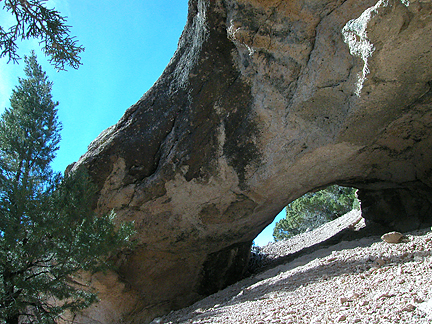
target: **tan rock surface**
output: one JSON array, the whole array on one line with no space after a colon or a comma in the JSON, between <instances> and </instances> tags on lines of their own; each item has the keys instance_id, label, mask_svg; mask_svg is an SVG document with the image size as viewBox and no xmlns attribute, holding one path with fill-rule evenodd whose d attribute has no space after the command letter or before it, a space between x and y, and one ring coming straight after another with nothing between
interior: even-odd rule
<instances>
[{"instance_id":1,"label":"tan rock surface","mask_svg":"<svg viewBox=\"0 0 432 324\"><path fill-rule=\"evenodd\" d=\"M402 240L404 236L399 232L390 232L381 236L381 238L384 242L391 243L400 243Z\"/></svg>"},{"instance_id":2,"label":"tan rock surface","mask_svg":"<svg viewBox=\"0 0 432 324\"><path fill-rule=\"evenodd\" d=\"M237 0L190 0L188 20L176 53L159 80L136 104L129 108L119 122L105 131L89 146L89 150L74 167L87 167L99 189L94 205L100 214L115 209L119 221L134 220L137 228L137 249L118 255L119 272L105 280L93 279L100 292L101 302L86 313L88 323L146 323L151 318L185 306L240 279L248 262L251 241L267 226L282 208L305 193L334 183L358 187L366 222L378 222L399 231L416 228L431 222L432 206L432 65L432 3L428 0L401 1L397 0L303 0L281 1Z\"/></svg>"}]
</instances>

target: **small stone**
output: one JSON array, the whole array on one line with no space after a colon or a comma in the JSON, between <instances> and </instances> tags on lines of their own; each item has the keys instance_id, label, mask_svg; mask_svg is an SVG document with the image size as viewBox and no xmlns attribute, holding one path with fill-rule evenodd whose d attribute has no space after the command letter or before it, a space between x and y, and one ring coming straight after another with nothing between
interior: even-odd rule
<instances>
[{"instance_id":1,"label":"small stone","mask_svg":"<svg viewBox=\"0 0 432 324\"><path fill-rule=\"evenodd\" d=\"M376 261L380 267L384 265L385 265L385 261L381 259L377 259Z\"/></svg>"},{"instance_id":2,"label":"small stone","mask_svg":"<svg viewBox=\"0 0 432 324\"><path fill-rule=\"evenodd\" d=\"M378 300L386 298L390 298L395 296L395 294L387 292L381 292L377 293L374 297L374 300Z\"/></svg>"},{"instance_id":3,"label":"small stone","mask_svg":"<svg viewBox=\"0 0 432 324\"><path fill-rule=\"evenodd\" d=\"M351 302L352 301L359 298L361 296L357 293L353 293L350 297Z\"/></svg>"},{"instance_id":4,"label":"small stone","mask_svg":"<svg viewBox=\"0 0 432 324\"><path fill-rule=\"evenodd\" d=\"M361 306L365 306L369 304L369 301L365 300L359 305Z\"/></svg>"},{"instance_id":5,"label":"small stone","mask_svg":"<svg viewBox=\"0 0 432 324\"><path fill-rule=\"evenodd\" d=\"M415 303L423 303L424 301L424 299L418 296L414 296L413 300L414 300Z\"/></svg>"},{"instance_id":6,"label":"small stone","mask_svg":"<svg viewBox=\"0 0 432 324\"><path fill-rule=\"evenodd\" d=\"M340 297L339 302L340 300L340 304L343 304L349 301L349 299L345 297Z\"/></svg>"},{"instance_id":7,"label":"small stone","mask_svg":"<svg viewBox=\"0 0 432 324\"><path fill-rule=\"evenodd\" d=\"M341 315L338 320L338 322L342 322L346 320L347 319L346 315Z\"/></svg>"},{"instance_id":8,"label":"small stone","mask_svg":"<svg viewBox=\"0 0 432 324\"><path fill-rule=\"evenodd\" d=\"M414 258L413 258L415 262L423 262L423 258L424 257L415 255Z\"/></svg>"},{"instance_id":9,"label":"small stone","mask_svg":"<svg viewBox=\"0 0 432 324\"><path fill-rule=\"evenodd\" d=\"M415 306L411 304L407 304L402 310L403 311L410 312L414 311L416 307Z\"/></svg>"},{"instance_id":10,"label":"small stone","mask_svg":"<svg viewBox=\"0 0 432 324\"><path fill-rule=\"evenodd\" d=\"M404 235L399 232L390 232L381 236L381 239L386 242L389 243L400 243L402 240L403 236Z\"/></svg>"}]
</instances>

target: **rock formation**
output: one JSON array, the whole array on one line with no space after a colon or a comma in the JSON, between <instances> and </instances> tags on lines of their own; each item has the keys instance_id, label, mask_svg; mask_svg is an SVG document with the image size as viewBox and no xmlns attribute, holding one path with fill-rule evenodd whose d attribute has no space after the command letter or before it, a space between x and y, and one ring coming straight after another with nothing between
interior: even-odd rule
<instances>
[{"instance_id":1,"label":"rock formation","mask_svg":"<svg viewBox=\"0 0 432 324\"><path fill-rule=\"evenodd\" d=\"M377 221L402 232L431 222L432 182L432 65L432 0L291 0L190 0L187 23L174 56L159 80L136 104L129 108L118 123L105 131L90 145L88 151L73 167L87 167L99 189L94 208L101 213L114 209L120 221L134 220L137 231L137 248L118 256L119 273L93 276L93 285L99 289L101 302L87 312L87 323L146 323L154 317L184 306L237 280L247 262L251 242L285 205L305 193L335 183L359 188L364 216L370 221Z\"/></svg>"}]
</instances>

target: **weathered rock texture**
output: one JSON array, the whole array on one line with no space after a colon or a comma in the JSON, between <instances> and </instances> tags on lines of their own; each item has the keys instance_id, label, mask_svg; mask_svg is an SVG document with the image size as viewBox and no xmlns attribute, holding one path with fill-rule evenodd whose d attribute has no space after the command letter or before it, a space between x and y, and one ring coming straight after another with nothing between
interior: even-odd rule
<instances>
[{"instance_id":1,"label":"weathered rock texture","mask_svg":"<svg viewBox=\"0 0 432 324\"><path fill-rule=\"evenodd\" d=\"M237 280L247 262L251 241L287 203L309 191L335 183L359 188L365 218L392 226L396 230L412 229L431 221L432 183L432 65L432 2L428 0L363 0L190 0L188 20L175 55L159 80L135 105L128 109L120 121L97 137L75 167L86 166L100 189L96 209L101 213L114 209L120 220L135 220L138 244L134 251L119 256L120 273L94 278L94 284L101 292L101 302L87 313L89 317L102 323L143 323L156 316L184 306Z\"/></svg>"}]
</instances>

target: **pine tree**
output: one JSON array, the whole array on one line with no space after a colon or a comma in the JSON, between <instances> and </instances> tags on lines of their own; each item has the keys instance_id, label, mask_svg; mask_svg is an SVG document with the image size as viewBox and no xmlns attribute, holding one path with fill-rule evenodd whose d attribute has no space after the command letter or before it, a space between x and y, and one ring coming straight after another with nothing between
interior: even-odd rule
<instances>
[{"instance_id":1,"label":"pine tree","mask_svg":"<svg viewBox=\"0 0 432 324\"><path fill-rule=\"evenodd\" d=\"M75 312L89 306L97 300L95 292L88 288L79 276L81 270L93 272L103 270L110 266L108 259L110 252L125 246L132 231L132 224L121 225L117 230L114 224L114 214L98 217L92 211L90 199L94 196L95 191L85 171L78 171L64 178L58 173L53 172L50 165L59 147L61 125L57 117L57 102L53 102L51 93L52 85L36 60L36 56L33 52L30 57L25 57L25 79L19 79L19 84L13 91L10 102L12 106L2 114L0 122L0 323L16 324L22 319L26 323L53 323L66 311Z\"/></svg>"},{"instance_id":2,"label":"pine tree","mask_svg":"<svg viewBox=\"0 0 432 324\"><path fill-rule=\"evenodd\" d=\"M356 188L343 187L334 185L317 192L312 192L308 193L289 204L286 208L286 217L277 222L274 229L273 236L276 241L286 239L304 232L310 230L314 229L329 221L333 220L343 215L351 210L358 205L355 195Z\"/></svg>"},{"instance_id":3,"label":"pine tree","mask_svg":"<svg viewBox=\"0 0 432 324\"><path fill-rule=\"evenodd\" d=\"M76 69L81 65L80 53L84 51L84 47L77 45L76 38L70 36L69 26L66 23L66 18L53 8L52 10L46 6L48 0L3 0L2 10L10 12L16 23L8 28L0 25L0 58L8 55L9 61L15 62L20 58L17 52L18 47L17 43L18 41L32 38L40 40L40 45L42 45L42 51L50 58L50 62L59 70L64 70L66 64Z\"/></svg>"}]
</instances>

